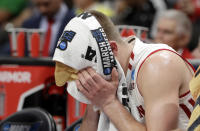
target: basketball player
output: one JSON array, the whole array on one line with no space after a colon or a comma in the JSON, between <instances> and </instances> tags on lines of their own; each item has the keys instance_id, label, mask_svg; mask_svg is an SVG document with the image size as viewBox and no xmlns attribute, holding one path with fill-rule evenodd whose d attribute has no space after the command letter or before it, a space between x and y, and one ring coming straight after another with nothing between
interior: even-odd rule
<instances>
[{"instance_id":1,"label":"basketball player","mask_svg":"<svg viewBox=\"0 0 200 131\"><path fill-rule=\"evenodd\" d=\"M129 97L121 103L117 98L116 93L119 81L118 77L118 73L114 67L112 71L112 79L109 81L104 80L95 70L89 67L78 72L78 80L76 80L76 84L80 92L81 92L90 100L92 104L88 106L79 131L94 131L100 129L98 125L99 121L99 112L93 111L93 105L99 107L100 111L105 113L109 119L114 125L117 130L122 131L166 131L179 128L185 130L187 126L190 115L194 105L194 102L189 91L189 82L193 75L193 71L189 63L183 59L170 47L164 44L145 44L137 38L129 38L128 41L123 41L115 27L109 18L98 12L94 11L90 11L91 14L95 16L103 28L107 36L108 40L112 41L110 44L116 58L120 63L126 76L127 86L127 90L122 91Z\"/></svg>"}]
</instances>

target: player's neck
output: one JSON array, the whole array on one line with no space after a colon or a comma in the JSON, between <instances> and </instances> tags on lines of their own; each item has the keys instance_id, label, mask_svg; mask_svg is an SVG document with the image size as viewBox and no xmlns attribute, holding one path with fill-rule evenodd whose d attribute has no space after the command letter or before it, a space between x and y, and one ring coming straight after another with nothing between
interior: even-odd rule
<instances>
[{"instance_id":1,"label":"player's neck","mask_svg":"<svg viewBox=\"0 0 200 131\"><path fill-rule=\"evenodd\" d=\"M130 56L134 46L134 44L122 44L124 45L119 45L122 47L118 48L118 57L117 57L120 63L125 74L126 75L128 67Z\"/></svg>"}]
</instances>

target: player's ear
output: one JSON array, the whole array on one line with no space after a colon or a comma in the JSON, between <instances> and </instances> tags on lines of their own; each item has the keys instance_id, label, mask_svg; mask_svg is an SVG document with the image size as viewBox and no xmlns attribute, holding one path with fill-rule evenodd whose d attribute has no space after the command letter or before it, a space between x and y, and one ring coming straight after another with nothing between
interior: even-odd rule
<instances>
[{"instance_id":1,"label":"player's ear","mask_svg":"<svg viewBox=\"0 0 200 131\"><path fill-rule=\"evenodd\" d=\"M118 51L118 47L116 41L109 41L112 51L116 57Z\"/></svg>"}]
</instances>

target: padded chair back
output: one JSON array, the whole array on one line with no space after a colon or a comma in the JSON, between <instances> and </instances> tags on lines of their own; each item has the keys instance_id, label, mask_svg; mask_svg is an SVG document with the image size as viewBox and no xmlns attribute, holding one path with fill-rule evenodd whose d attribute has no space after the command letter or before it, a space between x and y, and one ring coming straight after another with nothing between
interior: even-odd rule
<instances>
[{"instance_id":1,"label":"padded chair back","mask_svg":"<svg viewBox=\"0 0 200 131\"><path fill-rule=\"evenodd\" d=\"M0 131L56 131L56 127L55 122L51 115L46 111L42 109L38 108L27 108L13 114L9 116L5 119L1 121L0 122Z\"/></svg>"}]
</instances>

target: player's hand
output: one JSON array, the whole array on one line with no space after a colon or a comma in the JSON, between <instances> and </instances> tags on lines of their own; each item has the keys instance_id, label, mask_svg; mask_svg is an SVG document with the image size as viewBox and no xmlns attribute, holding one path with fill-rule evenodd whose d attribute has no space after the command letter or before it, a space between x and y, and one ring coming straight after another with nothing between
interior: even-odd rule
<instances>
[{"instance_id":1,"label":"player's hand","mask_svg":"<svg viewBox=\"0 0 200 131\"><path fill-rule=\"evenodd\" d=\"M107 105L111 103L116 100L117 100L116 93L119 81L118 77L118 73L116 69L117 68L113 68L112 73L112 77L110 81L107 81L100 76L95 70L91 68L86 68L88 69L81 70L78 74L78 80L76 80L76 83L77 87L81 93L82 93L90 100L93 105L95 105L101 109Z\"/></svg>"}]
</instances>

